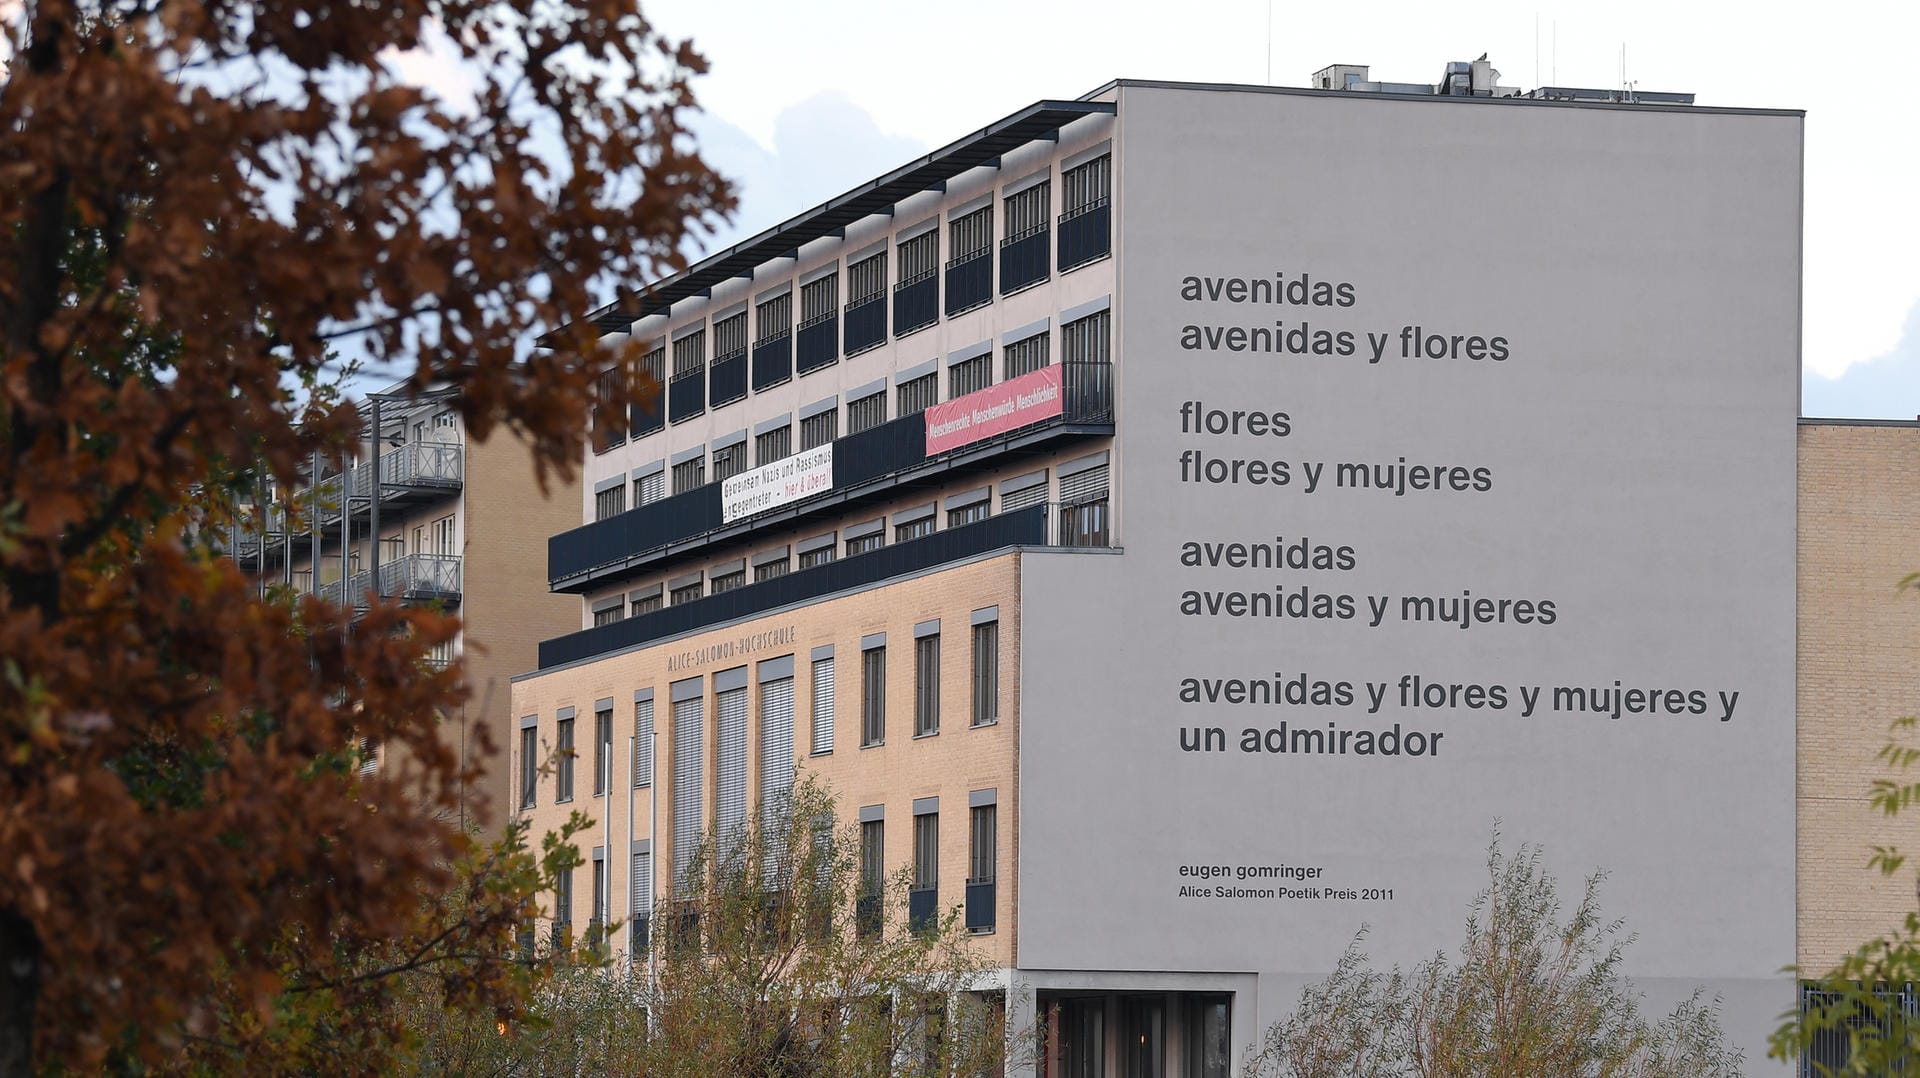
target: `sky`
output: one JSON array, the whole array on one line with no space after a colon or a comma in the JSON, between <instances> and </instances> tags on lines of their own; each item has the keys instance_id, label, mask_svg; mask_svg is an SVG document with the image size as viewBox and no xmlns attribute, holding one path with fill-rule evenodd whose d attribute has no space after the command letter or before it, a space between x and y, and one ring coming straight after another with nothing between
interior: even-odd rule
<instances>
[{"instance_id":1,"label":"sky","mask_svg":"<svg viewBox=\"0 0 1920 1078\"><path fill-rule=\"evenodd\" d=\"M1375 79L1431 83L1447 61L1489 56L1507 86L1619 87L1624 79L1641 90L1693 92L1699 105L1798 109L1806 111L1802 415L1912 419L1920 415L1920 94L1911 76L1920 55L1920 4L1909 0L1833 0L1817 5L1679 0L1565 4L1189 0L1183 4L977 0L961 5L844 0L792 3L649 0L643 10L662 31L693 40L712 66L695 87L706 113L696 123L704 154L741 187L741 210L713 245L722 248L1042 98L1075 98L1117 77L1305 86L1311 73L1332 63L1369 64Z\"/></svg>"}]
</instances>

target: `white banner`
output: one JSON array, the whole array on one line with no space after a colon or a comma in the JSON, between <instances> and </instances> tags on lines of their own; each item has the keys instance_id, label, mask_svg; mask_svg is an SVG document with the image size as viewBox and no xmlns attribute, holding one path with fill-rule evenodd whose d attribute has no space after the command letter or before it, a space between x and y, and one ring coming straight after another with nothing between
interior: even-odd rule
<instances>
[{"instance_id":1,"label":"white banner","mask_svg":"<svg viewBox=\"0 0 1920 1078\"><path fill-rule=\"evenodd\" d=\"M723 484L722 497L723 522L728 523L831 489L833 482L832 442L830 442L726 479Z\"/></svg>"}]
</instances>

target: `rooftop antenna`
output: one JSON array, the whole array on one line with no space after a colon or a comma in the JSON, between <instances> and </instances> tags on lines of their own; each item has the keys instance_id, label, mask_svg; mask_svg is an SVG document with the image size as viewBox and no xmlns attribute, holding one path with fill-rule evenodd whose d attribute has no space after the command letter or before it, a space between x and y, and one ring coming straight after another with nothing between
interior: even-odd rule
<instances>
[{"instance_id":1,"label":"rooftop antenna","mask_svg":"<svg viewBox=\"0 0 1920 1078\"><path fill-rule=\"evenodd\" d=\"M1540 85L1540 22L1538 10L1535 14L1534 69L1535 67L1533 83L1536 88Z\"/></svg>"},{"instance_id":2,"label":"rooftop antenna","mask_svg":"<svg viewBox=\"0 0 1920 1078\"><path fill-rule=\"evenodd\" d=\"M1551 51L1550 55L1551 75L1552 82L1556 85L1558 84L1557 71L1557 19L1551 25Z\"/></svg>"},{"instance_id":3,"label":"rooftop antenna","mask_svg":"<svg viewBox=\"0 0 1920 1078\"><path fill-rule=\"evenodd\" d=\"M1272 57L1271 52L1272 30L1272 0L1268 0L1267 7L1266 60L1266 84L1272 85Z\"/></svg>"}]
</instances>

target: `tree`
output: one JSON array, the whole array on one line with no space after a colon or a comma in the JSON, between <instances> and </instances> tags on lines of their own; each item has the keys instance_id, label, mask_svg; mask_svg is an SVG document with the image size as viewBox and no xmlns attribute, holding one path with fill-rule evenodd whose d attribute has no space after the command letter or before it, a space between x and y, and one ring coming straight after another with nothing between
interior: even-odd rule
<instances>
[{"instance_id":1,"label":"tree","mask_svg":"<svg viewBox=\"0 0 1920 1078\"><path fill-rule=\"evenodd\" d=\"M1907 913L1896 928L1859 946L1829 970L1810 979L1804 1007L1788 1014L1770 1039L1769 1056L1789 1062L1807 1058L1821 1078L1911 1073L1920 1063L1920 1014L1914 1013L1913 986L1920 981L1920 908ZM1905 775L1920 758L1920 747L1911 743L1920 720L1908 715L1893 722L1889 739L1877 755L1894 776L1875 779L1870 790L1870 805L1891 817L1913 808L1920 800L1920 784ZM1889 877L1899 874L1908 858L1897 846L1874 846L1867 867ZM1920 585L1919 573L1902 581L1902 591Z\"/></svg>"},{"instance_id":2,"label":"tree","mask_svg":"<svg viewBox=\"0 0 1920 1078\"><path fill-rule=\"evenodd\" d=\"M1710 1078L1739 1075L1741 1055L1724 1044L1715 1003L1704 1002L1699 992L1656 1022L1641 1013L1641 999L1619 969L1630 938L1619 921L1603 921L1598 904L1599 873L1588 878L1580 901L1564 920L1555 882L1541 867L1538 847L1523 846L1515 856L1503 855L1496 835L1488 856L1489 886L1474 901L1457 962L1440 953L1410 972L1370 968L1357 936L1328 978L1304 989L1295 1013L1269 1029L1246 1073L1277 1078L1474 1078L1485 1075L1527 1075L1533 1078Z\"/></svg>"},{"instance_id":3,"label":"tree","mask_svg":"<svg viewBox=\"0 0 1920 1078\"><path fill-rule=\"evenodd\" d=\"M475 437L503 429L530 442L542 475L574 467L596 379L639 358L598 348L588 311L609 287L678 266L681 246L731 207L731 194L694 151L681 123L702 58L658 34L629 1L374 0L354 5L188 4L159 0L26 0L0 8L0 234L9 249L0 270L0 1004L0 1073L166 1058L275 1022L294 970L440 931L424 921L420 895L444 892L477 848L445 815L466 775L435 727L463 696L459 670L424 671L419 659L458 628L453 618L376 603L359 619L315 599L259 594L214 545L263 476L292 488L314 454L342 463L358 442L359 414L313 391L332 377L336 346L406 375L410 387L446 386ZM422 51L468 80L445 95L405 81L402 62ZM349 748L362 735L394 748L394 766L362 777Z\"/></svg>"},{"instance_id":4,"label":"tree","mask_svg":"<svg viewBox=\"0 0 1920 1078\"><path fill-rule=\"evenodd\" d=\"M833 798L819 785L804 782L789 801L765 811L733 835L705 838L668 902L650 917L651 947L632 955L617 945L630 926L613 926L604 946L589 946L586 960L556 977L523 1020L496 1030L488 1017L465 1012L438 1024L417 1058L417 1074L520 1074L536 1070L672 1078L726 1075L742 1078L881 1078L899 1074L968 1076L992 1072L1023 1049L1008 1039L1001 1002L982 993L988 959L970 944L955 909L922 926L908 922L905 875L883 881L877 893L861 877L856 831L833 826Z\"/></svg>"}]
</instances>

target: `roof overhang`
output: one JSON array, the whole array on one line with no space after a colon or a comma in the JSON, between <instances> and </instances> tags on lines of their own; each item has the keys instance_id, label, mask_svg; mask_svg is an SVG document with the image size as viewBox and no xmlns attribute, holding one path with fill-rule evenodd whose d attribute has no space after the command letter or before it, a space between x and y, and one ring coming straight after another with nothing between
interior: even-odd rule
<instances>
[{"instance_id":1,"label":"roof overhang","mask_svg":"<svg viewBox=\"0 0 1920 1078\"><path fill-rule=\"evenodd\" d=\"M1089 115L1114 114L1116 107L1112 101L1067 101L1043 100L693 265L686 270L631 293L587 316L603 334L624 331L639 319L668 311L676 302L708 293L716 285L735 278L750 278L759 265L796 254L801 245L841 232L848 224L889 210L906 198L923 191L939 189L951 178L982 165L996 165L1001 155L1037 140L1054 137L1062 126Z\"/></svg>"}]
</instances>

